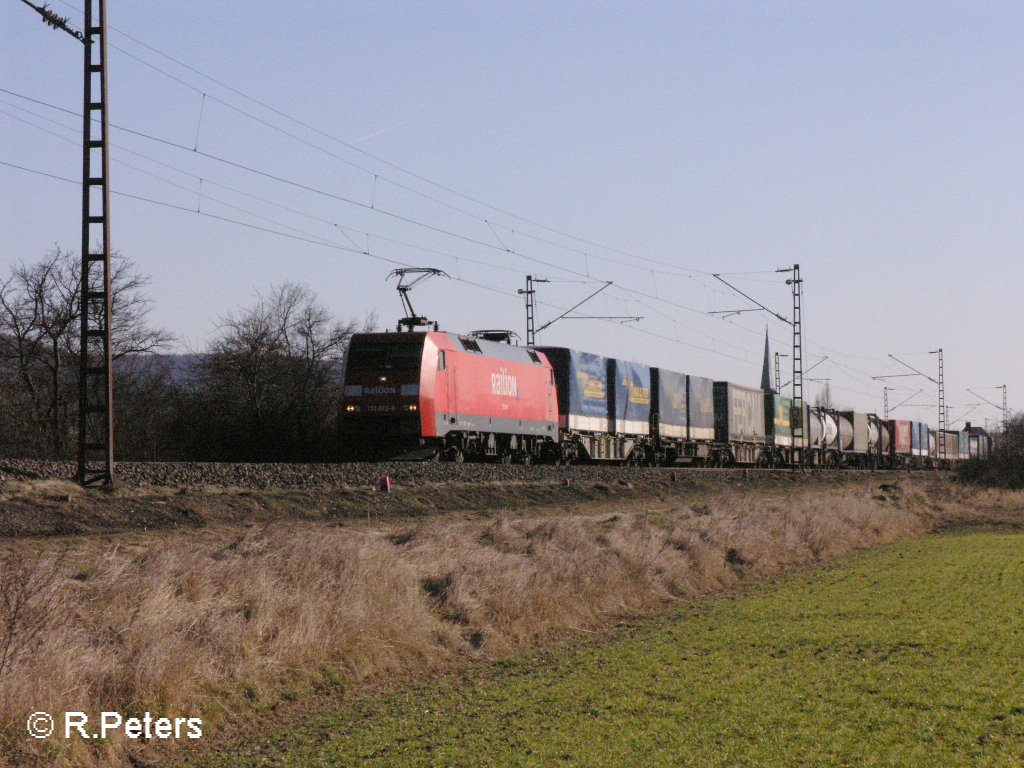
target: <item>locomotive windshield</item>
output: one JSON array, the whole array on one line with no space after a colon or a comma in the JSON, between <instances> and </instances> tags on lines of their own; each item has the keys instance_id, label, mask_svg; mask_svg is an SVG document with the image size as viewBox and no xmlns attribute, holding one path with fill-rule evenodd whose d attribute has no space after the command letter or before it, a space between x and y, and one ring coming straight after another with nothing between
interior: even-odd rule
<instances>
[{"instance_id":1,"label":"locomotive windshield","mask_svg":"<svg viewBox=\"0 0 1024 768\"><path fill-rule=\"evenodd\" d=\"M422 356L423 344L421 340L417 343L384 343L354 344L349 353L348 366L349 370L371 370L375 371L386 370L402 370L419 369Z\"/></svg>"}]
</instances>

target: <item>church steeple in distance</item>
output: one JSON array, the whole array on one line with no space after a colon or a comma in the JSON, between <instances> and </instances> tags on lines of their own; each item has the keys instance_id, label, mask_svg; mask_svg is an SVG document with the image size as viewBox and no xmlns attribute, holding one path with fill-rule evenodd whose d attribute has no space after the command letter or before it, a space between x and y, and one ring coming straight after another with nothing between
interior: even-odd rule
<instances>
[{"instance_id":1,"label":"church steeple in distance","mask_svg":"<svg viewBox=\"0 0 1024 768\"><path fill-rule=\"evenodd\" d=\"M765 392L771 393L775 392L772 386L771 371L771 363L769 345L768 329L766 325L764 352L763 368L762 372L761 387Z\"/></svg>"}]
</instances>

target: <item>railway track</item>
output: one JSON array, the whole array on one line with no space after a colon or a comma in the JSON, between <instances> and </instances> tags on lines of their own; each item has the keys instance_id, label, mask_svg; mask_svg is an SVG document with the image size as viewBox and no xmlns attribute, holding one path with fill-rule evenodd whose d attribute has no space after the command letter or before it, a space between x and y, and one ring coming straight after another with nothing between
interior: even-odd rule
<instances>
[{"instance_id":1,"label":"railway track","mask_svg":"<svg viewBox=\"0 0 1024 768\"><path fill-rule=\"evenodd\" d=\"M782 477L796 474L817 477L868 473L864 470L783 469L678 467L674 468L587 465L573 466L531 466L492 464L411 463L405 462L316 464L272 463L123 462L117 465L117 484L123 487L224 487L258 489L292 489L334 487L365 487L374 485L378 477L389 475L396 486L409 486L442 483L592 482L664 482L687 477ZM0 484L18 480L68 480L74 477L75 465L71 462L28 460L0 460ZM877 470L879 476L908 476L909 471Z\"/></svg>"}]
</instances>

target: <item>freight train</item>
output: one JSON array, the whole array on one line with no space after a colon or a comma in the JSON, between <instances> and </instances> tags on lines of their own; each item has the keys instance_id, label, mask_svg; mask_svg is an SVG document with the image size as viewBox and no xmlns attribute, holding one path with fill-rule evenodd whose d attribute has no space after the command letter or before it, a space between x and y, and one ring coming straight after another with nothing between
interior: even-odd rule
<instances>
[{"instance_id":1,"label":"freight train","mask_svg":"<svg viewBox=\"0 0 1024 768\"><path fill-rule=\"evenodd\" d=\"M962 431L935 431L922 422L883 419L874 414L812 407L794 408L792 400L779 393L561 347L528 347L440 331L355 334L346 353L339 418L339 441L344 458L351 460L407 459L561 464L614 463L650 466L814 466L834 468L946 468L968 458L987 458L992 442L984 430L969 425Z\"/></svg>"}]
</instances>

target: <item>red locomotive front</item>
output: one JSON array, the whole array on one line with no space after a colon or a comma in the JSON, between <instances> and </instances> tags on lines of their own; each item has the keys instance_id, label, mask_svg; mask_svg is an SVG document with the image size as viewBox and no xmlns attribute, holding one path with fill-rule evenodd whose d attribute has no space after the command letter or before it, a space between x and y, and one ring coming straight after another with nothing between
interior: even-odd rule
<instances>
[{"instance_id":1,"label":"red locomotive front","mask_svg":"<svg viewBox=\"0 0 1024 768\"><path fill-rule=\"evenodd\" d=\"M552 457L558 437L557 412L553 374L546 358L533 349L441 332L360 334L353 337L346 360L339 426L343 454L348 458L383 458L411 454L422 459L436 455L458 462L466 458L525 462Z\"/></svg>"}]
</instances>

